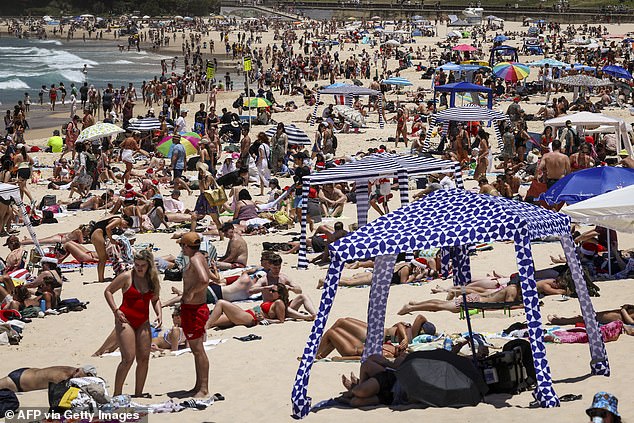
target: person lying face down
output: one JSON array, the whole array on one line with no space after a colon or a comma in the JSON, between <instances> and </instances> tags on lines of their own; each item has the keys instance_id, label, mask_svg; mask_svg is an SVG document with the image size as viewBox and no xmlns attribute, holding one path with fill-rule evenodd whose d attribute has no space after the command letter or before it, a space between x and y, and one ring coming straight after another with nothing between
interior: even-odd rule
<instances>
[{"instance_id":1,"label":"person lying face down","mask_svg":"<svg viewBox=\"0 0 634 423\"><path fill-rule=\"evenodd\" d=\"M19 368L9 373L7 377L0 379L0 390L5 389L15 392L27 392L39 390L48 389L50 383L58 383L71 378L78 378L90 376L97 376L97 371L95 367L91 365L85 365L82 367L60 366L54 366L43 368Z\"/></svg>"}]
</instances>

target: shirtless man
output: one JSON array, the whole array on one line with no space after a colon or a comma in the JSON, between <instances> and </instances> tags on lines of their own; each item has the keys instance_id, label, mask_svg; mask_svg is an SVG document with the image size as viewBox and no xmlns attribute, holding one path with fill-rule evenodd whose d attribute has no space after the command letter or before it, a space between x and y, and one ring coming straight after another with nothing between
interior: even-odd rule
<instances>
[{"instance_id":1,"label":"shirtless man","mask_svg":"<svg viewBox=\"0 0 634 423\"><path fill-rule=\"evenodd\" d=\"M0 390L6 389L15 392L27 392L48 389L50 383L59 383L71 378L78 378L97 375L95 366L86 365L82 367L60 366L55 366L43 368L22 368L14 370L6 377L0 379Z\"/></svg>"},{"instance_id":2,"label":"shirtless man","mask_svg":"<svg viewBox=\"0 0 634 423\"><path fill-rule=\"evenodd\" d=\"M546 178L546 183L548 188L552 187L558 180L570 173L571 169L570 161L568 157L560 151L561 147L561 142L556 139L551 143L552 151L544 154L538 166L538 172L543 171Z\"/></svg>"},{"instance_id":3,"label":"shirtless man","mask_svg":"<svg viewBox=\"0 0 634 423\"><path fill-rule=\"evenodd\" d=\"M619 309L600 311L596 312L597 322L603 325L620 319L626 325L634 325L634 305L625 304ZM549 323L555 325L570 325L584 322L583 317L579 315L574 317L560 317L556 315L548 315L547 318ZM630 327L624 327L625 331L628 335L634 335L634 330Z\"/></svg>"},{"instance_id":4,"label":"shirtless man","mask_svg":"<svg viewBox=\"0 0 634 423\"><path fill-rule=\"evenodd\" d=\"M241 130L242 136L240 143L240 157L239 161L241 162L243 167L249 166L249 149L251 145L251 140L249 134L249 129L250 129L248 125L243 125Z\"/></svg>"},{"instance_id":5,"label":"shirtless man","mask_svg":"<svg viewBox=\"0 0 634 423\"><path fill-rule=\"evenodd\" d=\"M204 256L200 251L201 240L198 234L190 231L181 237L180 242L183 252L189 259L189 263L183 272L183 292L181 302L181 320L184 333L194 356L196 375L196 382L194 387L190 392L194 398L204 398L209 396L208 384L209 372L209 361L203 346L203 342L205 334L205 325L209 318L209 310L206 303L206 293L209 280L209 272L207 262Z\"/></svg>"},{"instance_id":6,"label":"shirtless man","mask_svg":"<svg viewBox=\"0 0 634 423\"><path fill-rule=\"evenodd\" d=\"M512 196L520 195L519 194L519 190L521 183L521 178L515 175L512 169L505 169L505 179L504 177L505 182L509 185L511 192Z\"/></svg>"},{"instance_id":7,"label":"shirtless man","mask_svg":"<svg viewBox=\"0 0 634 423\"><path fill-rule=\"evenodd\" d=\"M218 283L213 281L209 283L206 295L206 304L215 304L218 300L223 299L230 302L237 301L242 301L247 299L256 292L252 290L254 286L256 279L251 278L247 270L241 274L239 278L229 285L227 285L222 282ZM176 288L172 288L172 292L177 296L161 304L164 307L171 306L181 301L182 297L182 292Z\"/></svg>"},{"instance_id":8,"label":"shirtless man","mask_svg":"<svg viewBox=\"0 0 634 423\"><path fill-rule=\"evenodd\" d=\"M217 265L219 270L226 270L236 268L242 268L246 267L248 258L248 247L243 237L234 229L234 225L228 221L221 227L221 231L226 238L229 239L225 255L219 258Z\"/></svg>"},{"instance_id":9,"label":"shirtless man","mask_svg":"<svg viewBox=\"0 0 634 423\"><path fill-rule=\"evenodd\" d=\"M134 162L134 157L133 157L136 152L139 152L144 155L148 155L145 151L141 150L138 141L140 138L140 131L134 131L132 136L125 139L123 141L120 145L121 153L121 159L124 163L126 167L125 172L123 176L123 184L129 183L130 178Z\"/></svg>"},{"instance_id":10,"label":"shirtless man","mask_svg":"<svg viewBox=\"0 0 634 423\"><path fill-rule=\"evenodd\" d=\"M326 217L339 217L342 215L344 206L347 200L346 195L339 189L334 187L334 184L324 184L319 193L319 198L322 209L322 214Z\"/></svg>"}]
</instances>

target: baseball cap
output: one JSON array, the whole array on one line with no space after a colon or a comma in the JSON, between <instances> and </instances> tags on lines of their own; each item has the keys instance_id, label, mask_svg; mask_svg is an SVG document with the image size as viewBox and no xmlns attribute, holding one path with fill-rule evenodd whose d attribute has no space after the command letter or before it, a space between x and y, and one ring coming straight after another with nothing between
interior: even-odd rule
<instances>
[{"instance_id":1,"label":"baseball cap","mask_svg":"<svg viewBox=\"0 0 634 423\"><path fill-rule=\"evenodd\" d=\"M201 239L200 237L197 233L193 232L188 232L181 237L179 241L180 245L185 245L194 248L199 248L201 243Z\"/></svg>"}]
</instances>

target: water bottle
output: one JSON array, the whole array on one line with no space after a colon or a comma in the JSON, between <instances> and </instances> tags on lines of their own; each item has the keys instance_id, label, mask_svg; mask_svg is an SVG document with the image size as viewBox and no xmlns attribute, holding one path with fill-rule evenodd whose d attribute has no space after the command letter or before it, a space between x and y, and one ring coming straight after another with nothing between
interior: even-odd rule
<instances>
[{"instance_id":1,"label":"water bottle","mask_svg":"<svg viewBox=\"0 0 634 423\"><path fill-rule=\"evenodd\" d=\"M446 337L443 343L443 348L448 351L452 351L453 346L453 342L451 338L450 337Z\"/></svg>"},{"instance_id":2,"label":"water bottle","mask_svg":"<svg viewBox=\"0 0 634 423\"><path fill-rule=\"evenodd\" d=\"M40 308L42 312L46 312L46 302L43 298L41 301L40 299Z\"/></svg>"}]
</instances>

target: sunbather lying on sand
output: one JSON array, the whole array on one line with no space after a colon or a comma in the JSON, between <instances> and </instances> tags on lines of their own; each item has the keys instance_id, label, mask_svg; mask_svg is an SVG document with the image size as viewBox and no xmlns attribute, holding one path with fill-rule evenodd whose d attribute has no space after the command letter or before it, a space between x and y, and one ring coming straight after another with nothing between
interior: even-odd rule
<instances>
[{"instance_id":1,"label":"sunbather lying on sand","mask_svg":"<svg viewBox=\"0 0 634 423\"><path fill-rule=\"evenodd\" d=\"M625 324L624 331L629 335L634 335L634 327L629 325L634 325L634 305L624 304L618 309L600 311L596 312L596 319L599 324L607 324L620 319ZM571 325L579 323L584 323L583 317L579 315L572 317L560 317L556 315L548 315L547 318L549 323L555 325Z\"/></svg>"},{"instance_id":2,"label":"sunbather lying on sand","mask_svg":"<svg viewBox=\"0 0 634 423\"><path fill-rule=\"evenodd\" d=\"M416 260L412 260L411 262L407 263L402 262L395 265L394 272L391 280L391 284L404 284L438 277L438 273L425 265L423 267L420 262ZM372 282L373 273L369 272L364 272L362 273L356 274L351 277L342 277L339 282L339 286L355 286L370 285ZM322 288L325 282L325 279L321 278L318 283L317 287L318 289Z\"/></svg>"},{"instance_id":3,"label":"sunbather lying on sand","mask_svg":"<svg viewBox=\"0 0 634 423\"><path fill-rule=\"evenodd\" d=\"M367 332L367 323L351 317L339 318L324 334L316 355L317 359L325 358L335 349L342 357L335 357L334 360L358 360L363 353ZM436 327L422 315L417 315L412 324L400 322L385 330L385 343L383 349L383 354L388 357L396 357L405 351L412 339L421 334L435 335Z\"/></svg>"},{"instance_id":4,"label":"sunbather lying on sand","mask_svg":"<svg viewBox=\"0 0 634 423\"><path fill-rule=\"evenodd\" d=\"M15 392L27 392L48 389L50 383L59 383L70 378L78 378L97 375L95 366L86 365L82 367L60 366L55 366L44 368L20 368L11 372L7 377L0 379L0 390L5 389Z\"/></svg>"},{"instance_id":5,"label":"sunbather lying on sand","mask_svg":"<svg viewBox=\"0 0 634 423\"><path fill-rule=\"evenodd\" d=\"M246 300L254 293L251 290L257 280L255 274L253 279L245 270L236 281L228 285L222 283L210 283L208 287L207 296L207 304L214 304L223 299L229 302ZM172 291L176 296L163 303L163 307L171 306L180 302L182 294L183 292L173 286Z\"/></svg>"}]
</instances>

